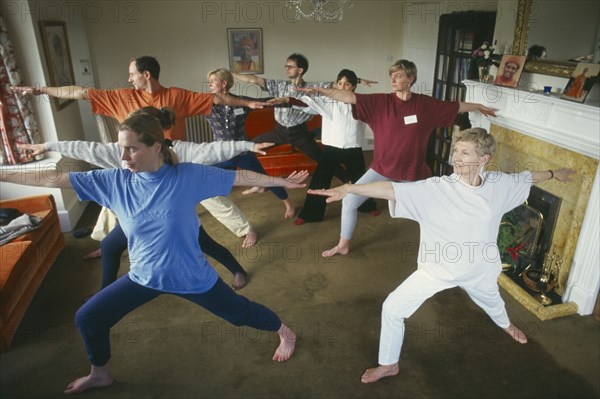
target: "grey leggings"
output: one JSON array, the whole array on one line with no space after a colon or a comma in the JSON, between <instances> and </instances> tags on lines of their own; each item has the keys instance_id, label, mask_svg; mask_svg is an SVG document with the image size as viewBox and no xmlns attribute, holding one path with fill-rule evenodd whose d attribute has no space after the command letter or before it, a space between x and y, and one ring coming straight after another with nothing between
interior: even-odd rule
<instances>
[{"instance_id":1,"label":"grey leggings","mask_svg":"<svg viewBox=\"0 0 600 399\"><path fill-rule=\"evenodd\" d=\"M348 240L352 239L353 232L355 228L357 220L357 209L370 197L361 196L353 194L347 194L342 201L341 230L341 237ZM393 181L381 175L372 169L368 169L362 177L357 180L355 184L363 184L380 181Z\"/></svg>"}]
</instances>

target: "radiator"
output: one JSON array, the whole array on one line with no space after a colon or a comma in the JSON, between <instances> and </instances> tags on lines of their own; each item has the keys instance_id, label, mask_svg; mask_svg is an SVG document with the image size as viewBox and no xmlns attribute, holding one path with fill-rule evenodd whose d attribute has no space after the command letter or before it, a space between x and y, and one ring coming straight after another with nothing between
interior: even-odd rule
<instances>
[{"instance_id":1,"label":"radiator","mask_svg":"<svg viewBox=\"0 0 600 399\"><path fill-rule=\"evenodd\" d=\"M119 122L115 118L108 116L103 115L95 114L95 118L102 143L112 143L117 142L118 138L118 130Z\"/></svg>"},{"instance_id":2,"label":"radiator","mask_svg":"<svg viewBox=\"0 0 600 399\"><path fill-rule=\"evenodd\" d=\"M189 141L198 143L207 142L212 142L213 138L211 129L207 121L201 116L194 116L185 118L185 122L186 140Z\"/></svg>"}]
</instances>

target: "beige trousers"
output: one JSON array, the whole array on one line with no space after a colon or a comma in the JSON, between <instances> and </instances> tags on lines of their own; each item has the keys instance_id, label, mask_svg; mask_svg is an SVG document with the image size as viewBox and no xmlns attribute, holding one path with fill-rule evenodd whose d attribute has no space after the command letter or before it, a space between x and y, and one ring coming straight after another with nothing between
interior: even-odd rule
<instances>
[{"instance_id":1,"label":"beige trousers","mask_svg":"<svg viewBox=\"0 0 600 399\"><path fill-rule=\"evenodd\" d=\"M110 231L118 224L117 216L110 210L108 208L102 207L100 212L95 226L91 234L91 238L98 241L102 241L103 238L107 236Z\"/></svg>"},{"instance_id":2,"label":"beige trousers","mask_svg":"<svg viewBox=\"0 0 600 399\"><path fill-rule=\"evenodd\" d=\"M220 222L238 237L242 237L248 234L251 229L251 227L246 217L236 204L231 201L228 197L219 196L210 198L203 201L200 204Z\"/></svg>"}]
</instances>

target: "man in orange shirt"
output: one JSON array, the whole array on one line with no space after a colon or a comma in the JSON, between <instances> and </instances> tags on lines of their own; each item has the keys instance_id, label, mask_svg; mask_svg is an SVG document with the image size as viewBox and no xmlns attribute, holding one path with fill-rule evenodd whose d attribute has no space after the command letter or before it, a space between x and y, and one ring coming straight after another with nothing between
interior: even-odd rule
<instances>
[{"instance_id":1,"label":"man in orange shirt","mask_svg":"<svg viewBox=\"0 0 600 399\"><path fill-rule=\"evenodd\" d=\"M174 110L176 117L175 125L170 129L165 131L165 137L174 140L185 140L185 117L200 115L207 115L211 113L213 104L220 104L238 107L262 108L263 103L245 100L228 94L212 93L198 93L175 87L164 87L159 83L160 65L154 57L144 56L130 60L128 81L134 87L110 90L87 88L79 86L45 87L16 86L12 89L17 93L24 95L29 94L38 95L45 94L49 96L64 99L86 99L90 101L94 113L114 117L121 123L131 112L146 106L152 106L157 108L168 107ZM202 202L203 206L229 229L239 237L245 237L242 247L252 247L257 242L257 235L245 216L237 206L226 197L215 197Z\"/></svg>"}]
</instances>

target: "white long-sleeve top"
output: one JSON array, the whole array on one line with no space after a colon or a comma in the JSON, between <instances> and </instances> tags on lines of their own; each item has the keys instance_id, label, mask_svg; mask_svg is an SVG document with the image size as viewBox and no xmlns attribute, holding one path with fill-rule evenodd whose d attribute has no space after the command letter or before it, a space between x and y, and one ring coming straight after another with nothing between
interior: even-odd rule
<instances>
[{"instance_id":1,"label":"white long-sleeve top","mask_svg":"<svg viewBox=\"0 0 600 399\"><path fill-rule=\"evenodd\" d=\"M209 143L197 143L175 140L172 148L179 158L180 162L200 163L209 165L225 161L234 157L242 153L253 149L254 143L247 141L217 141ZM106 144L97 142L81 141L61 141L57 142L45 142L46 150L59 152L61 154L68 157L85 161L103 168L114 168L122 166L121 155L121 151L117 143L110 143Z\"/></svg>"},{"instance_id":2,"label":"white long-sleeve top","mask_svg":"<svg viewBox=\"0 0 600 399\"><path fill-rule=\"evenodd\" d=\"M303 96L299 99L307 105L307 107L300 107L304 112L314 114L320 114L322 117L322 131L321 142L326 145L344 149L362 147L363 138L368 127L366 124L353 118L351 105L336 101L326 96Z\"/></svg>"}]
</instances>

